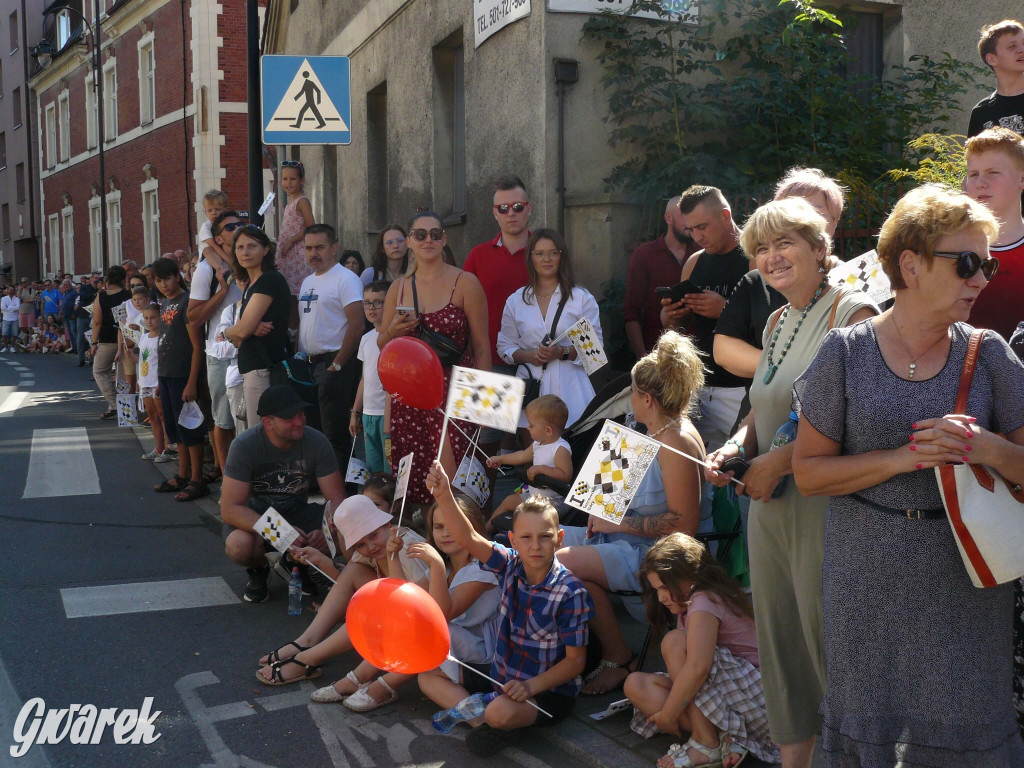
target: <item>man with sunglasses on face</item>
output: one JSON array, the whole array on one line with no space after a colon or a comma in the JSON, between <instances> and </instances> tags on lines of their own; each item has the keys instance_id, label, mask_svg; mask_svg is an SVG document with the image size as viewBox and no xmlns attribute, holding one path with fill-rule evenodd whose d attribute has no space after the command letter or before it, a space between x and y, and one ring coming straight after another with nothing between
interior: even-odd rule
<instances>
[{"instance_id":1,"label":"man with sunglasses on face","mask_svg":"<svg viewBox=\"0 0 1024 768\"><path fill-rule=\"evenodd\" d=\"M499 233L494 239L476 245L467 257L462 269L475 275L479 280L486 296L488 313L488 332L492 350L492 371L513 376L516 368L502 363L496 347L506 300L515 291L523 288L529 281L526 265L526 248L530 235L528 225L532 209L524 182L515 175L501 175L493 183L494 191L492 213L499 226ZM502 439L502 433L493 429L484 429L481 434L480 444L485 453L492 454Z\"/></svg>"},{"instance_id":2,"label":"man with sunglasses on face","mask_svg":"<svg viewBox=\"0 0 1024 768\"><path fill-rule=\"evenodd\" d=\"M223 309L242 299L242 293L236 283L226 281L230 271L217 270L211 262L202 257L193 274L187 313L188 323L201 328L205 325L206 349L206 370L213 422L212 441L217 467L203 479L208 483L217 481L226 461L229 448L234 437L234 421L227 395L226 376L231 360L222 359L215 354L218 320ZM214 239L224 249L229 265L234 266L233 244L236 234L244 224L235 210L223 212L214 219L211 229Z\"/></svg>"},{"instance_id":3,"label":"man with sunglasses on face","mask_svg":"<svg viewBox=\"0 0 1024 768\"><path fill-rule=\"evenodd\" d=\"M991 256L999 260L998 272L976 301L970 316L971 326L993 329L1008 341L1024 317L1021 300L1024 295L1024 218L1022 214L1021 197L1024 190L1024 137L1007 128L995 127L983 131L966 141L967 176L963 189L971 198L980 202L990 209L999 222L998 236L990 248ZM960 257L964 264L960 272L972 268L969 257Z\"/></svg>"}]
</instances>

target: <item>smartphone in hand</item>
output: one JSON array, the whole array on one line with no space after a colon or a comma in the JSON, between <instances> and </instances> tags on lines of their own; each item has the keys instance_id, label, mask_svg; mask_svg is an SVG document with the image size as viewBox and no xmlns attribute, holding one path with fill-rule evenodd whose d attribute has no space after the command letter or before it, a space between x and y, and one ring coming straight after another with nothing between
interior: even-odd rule
<instances>
[{"instance_id":1,"label":"smartphone in hand","mask_svg":"<svg viewBox=\"0 0 1024 768\"><path fill-rule=\"evenodd\" d=\"M690 280L685 280L673 286L656 287L655 291L658 296L663 299L667 298L673 302L677 302L683 299L686 294L702 293L703 289L698 286Z\"/></svg>"}]
</instances>

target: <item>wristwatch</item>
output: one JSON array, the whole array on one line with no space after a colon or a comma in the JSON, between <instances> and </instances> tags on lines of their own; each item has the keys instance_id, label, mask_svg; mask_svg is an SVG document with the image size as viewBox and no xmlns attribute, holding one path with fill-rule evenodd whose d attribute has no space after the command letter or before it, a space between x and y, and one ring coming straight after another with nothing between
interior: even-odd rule
<instances>
[{"instance_id":1,"label":"wristwatch","mask_svg":"<svg viewBox=\"0 0 1024 768\"><path fill-rule=\"evenodd\" d=\"M571 353L571 347L564 347L561 356L561 360L569 360Z\"/></svg>"},{"instance_id":2,"label":"wristwatch","mask_svg":"<svg viewBox=\"0 0 1024 768\"><path fill-rule=\"evenodd\" d=\"M327 370L334 372L338 372L343 368L340 364L336 362L332 362L328 367L327 365Z\"/></svg>"}]
</instances>

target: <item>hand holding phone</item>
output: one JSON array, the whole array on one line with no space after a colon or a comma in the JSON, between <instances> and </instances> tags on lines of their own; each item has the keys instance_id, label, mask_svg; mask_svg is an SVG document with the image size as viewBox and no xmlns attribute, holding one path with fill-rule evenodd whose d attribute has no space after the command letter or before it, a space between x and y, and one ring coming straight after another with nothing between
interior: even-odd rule
<instances>
[{"instance_id":1,"label":"hand holding phone","mask_svg":"<svg viewBox=\"0 0 1024 768\"><path fill-rule=\"evenodd\" d=\"M681 301L687 294L699 294L704 290L689 280L685 280L673 286L656 287L655 291L658 296L663 299L670 299L673 303Z\"/></svg>"}]
</instances>

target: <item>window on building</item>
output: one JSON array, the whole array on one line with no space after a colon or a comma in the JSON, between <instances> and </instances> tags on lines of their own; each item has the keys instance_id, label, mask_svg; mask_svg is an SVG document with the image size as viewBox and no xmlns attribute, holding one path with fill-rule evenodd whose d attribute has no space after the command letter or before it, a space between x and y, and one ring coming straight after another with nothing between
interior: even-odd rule
<instances>
[{"instance_id":1,"label":"window on building","mask_svg":"<svg viewBox=\"0 0 1024 768\"><path fill-rule=\"evenodd\" d=\"M3 241L11 241L10 215L9 204L4 203L0 209L0 217L2 217L2 235Z\"/></svg>"},{"instance_id":2,"label":"window on building","mask_svg":"<svg viewBox=\"0 0 1024 768\"><path fill-rule=\"evenodd\" d=\"M843 35L849 55L849 63L846 74L848 79L860 81L866 88L868 83L878 83L883 79L884 71L883 47L884 43L884 14L872 12L850 12L851 21L846 24Z\"/></svg>"},{"instance_id":3,"label":"window on building","mask_svg":"<svg viewBox=\"0 0 1024 768\"><path fill-rule=\"evenodd\" d=\"M94 77L90 72L85 79L86 119L86 130L87 148L91 149L97 147L98 121L97 94L94 85Z\"/></svg>"},{"instance_id":4,"label":"window on building","mask_svg":"<svg viewBox=\"0 0 1024 768\"><path fill-rule=\"evenodd\" d=\"M57 128L56 123L56 111L55 104L51 103L46 106L45 113L46 144L45 151L45 167L50 168L54 167L56 156Z\"/></svg>"},{"instance_id":5,"label":"window on building","mask_svg":"<svg viewBox=\"0 0 1024 768\"><path fill-rule=\"evenodd\" d=\"M59 133L58 137L59 149L59 162L67 162L70 157L70 124L71 120L69 104L69 95L68 91L63 91L59 96L58 102L59 116Z\"/></svg>"},{"instance_id":6,"label":"window on building","mask_svg":"<svg viewBox=\"0 0 1024 768\"><path fill-rule=\"evenodd\" d=\"M13 101L12 105L13 127L18 129L22 124L22 110L21 89L20 86L15 88L12 93L12 97Z\"/></svg>"},{"instance_id":7,"label":"window on building","mask_svg":"<svg viewBox=\"0 0 1024 768\"><path fill-rule=\"evenodd\" d=\"M122 250L121 225L121 207L120 192L107 195L108 252L110 264L119 264L123 261Z\"/></svg>"},{"instance_id":8,"label":"window on building","mask_svg":"<svg viewBox=\"0 0 1024 768\"><path fill-rule=\"evenodd\" d=\"M463 222L466 206L465 115L464 60L463 36L461 28L433 49L434 86L434 199L440 213L445 217L445 224Z\"/></svg>"},{"instance_id":9,"label":"window on building","mask_svg":"<svg viewBox=\"0 0 1024 768\"><path fill-rule=\"evenodd\" d=\"M118 132L117 91L116 61L111 60L104 65L103 78L103 86L105 138L108 142L116 139Z\"/></svg>"},{"instance_id":10,"label":"window on building","mask_svg":"<svg viewBox=\"0 0 1024 768\"><path fill-rule=\"evenodd\" d=\"M63 267L65 272L73 273L76 272L76 266L74 262L74 234L73 209L69 206L63 209L61 214L62 220L63 247L65 260Z\"/></svg>"},{"instance_id":11,"label":"window on building","mask_svg":"<svg viewBox=\"0 0 1024 768\"><path fill-rule=\"evenodd\" d=\"M387 127L387 85L386 81L367 93L366 111L367 115L367 179L368 183L367 206L367 219L370 230L376 230L386 225L388 221L388 150Z\"/></svg>"},{"instance_id":12,"label":"window on building","mask_svg":"<svg viewBox=\"0 0 1024 768\"><path fill-rule=\"evenodd\" d=\"M4 131L0 131L0 170L6 169L7 165L6 150L6 134Z\"/></svg>"},{"instance_id":13,"label":"window on building","mask_svg":"<svg viewBox=\"0 0 1024 768\"><path fill-rule=\"evenodd\" d=\"M155 64L153 35L149 34L140 41L139 48L139 63L140 123L145 124L154 120L156 116Z\"/></svg>"},{"instance_id":14,"label":"window on building","mask_svg":"<svg viewBox=\"0 0 1024 768\"><path fill-rule=\"evenodd\" d=\"M159 204L158 199L158 190L156 180L150 180L142 185L142 208L144 243L145 261L150 263L160 256Z\"/></svg>"},{"instance_id":15,"label":"window on building","mask_svg":"<svg viewBox=\"0 0 1024 768\"><path fill-rule=\"evenodd\" d=\"M24 163L18 163L16 166L16 201L20 203L24 202L26 199L26 180L25 167Z\"/></svg>"},{"instance_id":16,"label":"window on building","mask_svg":"<svg viewBox=\"0 0 1024 768\"><path fill-rule=\"evenodd\" d=\"M63 48L71 38L72 23L70 14L66 9L57 13L56 20L57 48L59 50Z\"/></svg>"},{"instance_id":17,"label":"window on building","mask_svg":"<svg viewBox=\"0 0 1024 768\"><path fill-rule=\"evenodd\" d=\"M17 11L10 13L9 22L10 48L11 54L17 51L19 47L18 26L18 18Z\"/></svg>"},{"instance_id":18,"label":"window on building","mask_svg":"<svg viewBox=\"0 0 1024 768\"><path fill-rule=\"evenodd\" d=\"M102 225L99 196L98 195L91 198L89 202L89 229L91 270L101 270L103 265L102 250Z\"/></svg>"},{"instance_id":19,"label":"window on building","mask_svg":"<svg viewBox=\"0 0 1024 768\"><path fill-rule=\"evenodd\" d=\"M48 258L47 272L54 271L60 268L60 259L61 255L60 242L60 223L58 214L53 214L48 217Z\"/></svg>"}]
</instances>

